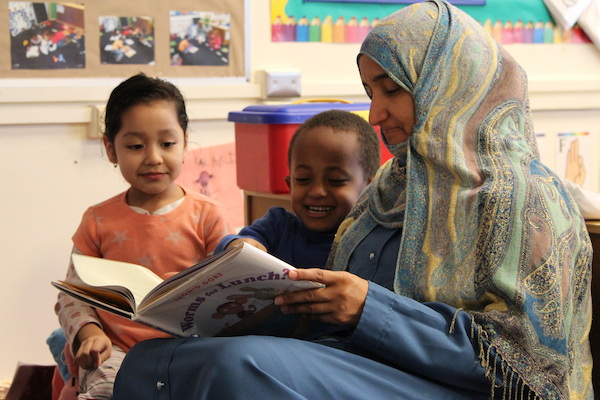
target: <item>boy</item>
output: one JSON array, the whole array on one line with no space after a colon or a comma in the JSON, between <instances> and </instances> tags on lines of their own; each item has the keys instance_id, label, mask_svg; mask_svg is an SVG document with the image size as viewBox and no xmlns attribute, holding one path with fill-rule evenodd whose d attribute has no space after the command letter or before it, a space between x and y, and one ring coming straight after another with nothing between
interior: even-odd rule
<instances>
[{"instance_id":1,"label":"boy","mask_svg":"<svg viewBox=\"0 0 600 400\"><path fill-rule=\"evenodd\" d=\"M243 241L271 254L298 268L318 267L323 268L326 263L336 231L358 199L359 195L372 180L381 162L379 137L373 127L360 116L342 110L330 110L318 114L305 121L297 130L291 140L288 151L288 165L291 173L285 179L290 191L293 213L279 207L272 207L265 216L240 231L238 235L227 235L218 244L215 254Z\"/></svg>"}]
</instances>

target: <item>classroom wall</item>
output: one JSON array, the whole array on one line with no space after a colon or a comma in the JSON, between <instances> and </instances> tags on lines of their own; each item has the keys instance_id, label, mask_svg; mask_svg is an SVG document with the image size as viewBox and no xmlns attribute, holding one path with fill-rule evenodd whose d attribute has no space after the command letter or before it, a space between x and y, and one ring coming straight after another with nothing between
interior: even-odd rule
<instances>
[{"instance_id":1,"label":"classroom wall","mask_svg":"<svg viewBox=\"0 0 600 400\"><path fill-rule=\"evenodd\" d=\"M72 244L70 239L87 207L114 195L128 188L119 173L106 159L99 140L86 138L93 117L92 106L103 104L118 80L102 80L98 82L60 81L60 88L26 80L0 83L0 185L3 189L0 198L0 325L0 380L11 380L18 361L45 365L53 362L44 340L59 325L53 310L57 292L48 282L64 277ZM269 0L250 0L251 33L251 78L249 83L199 86L184 80L178 82L187 99L191 120L190 141L196 145L207 146L232 142L234 138L234 125L226 121L228 112L261 102L259 70L301 69L303 98L331 97L357 101L368 101L359 82L355 59L359 44L341 44L271 43ZM529 74L533 117L536 128L555 138L558 132L587 130L593 134L595 148L600 148L600 52L591 45L514 45L507 48ZM598 159L589 172L591 181L599 188ZM551 167L555 161L550 150L547 162ZM555 146L551 139L548 147Z\"/></svg>"}]
</instances>

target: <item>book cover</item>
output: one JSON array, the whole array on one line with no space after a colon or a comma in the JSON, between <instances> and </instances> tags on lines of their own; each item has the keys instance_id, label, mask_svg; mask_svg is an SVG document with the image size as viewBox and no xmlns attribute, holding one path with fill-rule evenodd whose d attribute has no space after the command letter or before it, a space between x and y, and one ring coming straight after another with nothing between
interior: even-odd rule
<instances>
[{"instance_id":1,"label":"book cover","mask_svg":"<svg viewBox=\"0 0 600 400\"><path fill-rule=\"evenodd\" d=\"M274 303L274 298L281 293L299 290L318 288L320 284L308 281L291 281L287 275L294 267L250 245L242 244L210 258L179 273L164 281L146 268L137 265L75 254L72 255L74 267L81 282L52 281L54 286L73 297L109 312L178 336L229 336L249 334L263 334L283 336L301 336L303 328L297 317L284 315Z\"/></svg>"}]
</instances>

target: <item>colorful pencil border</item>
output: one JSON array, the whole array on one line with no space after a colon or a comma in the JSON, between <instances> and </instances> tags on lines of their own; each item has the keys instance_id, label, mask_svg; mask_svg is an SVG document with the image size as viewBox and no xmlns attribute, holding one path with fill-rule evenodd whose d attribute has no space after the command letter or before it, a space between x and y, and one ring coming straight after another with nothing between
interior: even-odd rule
<instances>
[{"instance_id":1,"label":"colorful pencil border","mask_svg":"<svg viewBox=\"0 0 600 400\"><path fill-rule=\"evenodd\" d=\"M272 22L272 42L310 42L333 43L361 43L369 31L379 22L378 18L369 21L367 17L350 17L347 21L342 15L335 19L330 15L322 19L318 15L311 19L304 15L297 21L292 15L286 17L286 23L280 15ZM551 21L526 21L518 20L514 22L510 20L505 21L488 19L480 25L500 44L506 45L515 44L569 44L593 43L578 24L566 31Z\"/></svg>"}]
</instances>

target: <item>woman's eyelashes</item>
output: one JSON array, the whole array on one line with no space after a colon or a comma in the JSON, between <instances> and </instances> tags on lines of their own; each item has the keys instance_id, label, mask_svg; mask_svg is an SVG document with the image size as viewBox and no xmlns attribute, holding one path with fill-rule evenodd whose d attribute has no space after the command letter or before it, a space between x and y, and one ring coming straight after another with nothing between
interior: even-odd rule
<instances>
[{"instance_id":1,"label":"woman's eyelashes","mask_svg":"<svg viewBox=\"0 0 600 400\"><path fill-rule=\"evenodd\" d=\"M393 85L385 86L384 86L380 89L385 95L390 96L394 95L398 93L402 90L403 90L401 86L397 85L394 81ZM373 98L373 94L371 90L366 86L364 86L365 91L368 97L372 100Z\"/></svg>"},{"instance_id":2,"label":"woman's eyelashes","mask_svg":"<svg viewBox=\"0 0 600 400\"><path fill-rule=\"evenodd\" d=\"M385 83L383 86L383 91L388 95L392 95L396 94L400 91L404 89L401 89L403 88L390 78L387 78Z\"/></svg>"}]
</instances>

